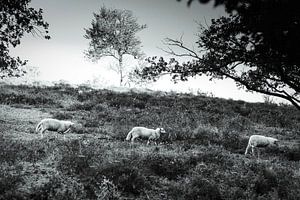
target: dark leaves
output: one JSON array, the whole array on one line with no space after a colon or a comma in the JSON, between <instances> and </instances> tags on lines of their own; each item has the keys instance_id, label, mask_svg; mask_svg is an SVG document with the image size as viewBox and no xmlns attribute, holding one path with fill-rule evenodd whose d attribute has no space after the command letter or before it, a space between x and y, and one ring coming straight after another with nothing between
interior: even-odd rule
<instances>
[{"instance_id":1,"label":"dark leaves","mask_svg":"<svg viewBox=\"0 0 300 200\"><path fill-rule=\"evenodd\" d=\"M23 70L19 69L21 66L25 65L27 61L22 61L19 57L15 58L9 55L9 46L15 47L20 44L20 40L23 36L25 32L27 33L31 33L34 35L42 36L46 39L50 39L50 36L46 34L48 34L48 30L49 24L44 22L42 14L43 13L42 9L37 10L28 7L29 0L0 0L0 22L1 20L0 30L0 78L3 78L7 76L19 76L23 74ZM44 32L38 28L40 27L46 31Z\"/></svg>"},{"instance_id":2,"label":"dark leaves","mask_svg":"<svg viewBox=\"0 0 300 200\"><path fill-rule=\"evenodd\" d=\"M236 4L238 12L227 17L221 17L217 19L213 19L209 27L200 26L197 43L199 51L204 53L197 56L191 56L192 61L180 64L173 59L167 63L162 58L158 60L148 59L150 65L140 72L141 76L146 78L155 80L160 76L166 74L171 74L173 80L178 81L185 81L188 77L205 74L214 78L220 79L227 78L233 79L239 87L243 87L250 91L255 91L264 94L279 97L288 100L300 110L300 98L299 94L300 88L300 75L299 58L297 49L300 45L299 41L299 37L293 37L300 34L300 22L298 25L299 13L295 13L296 8L291 8L291 5L287 5L291 12L285 16L285 22L278 18L276 14L277 9L286 4L285 1L273 1L272 7L269 1L254 1L251 5L250 1L235 1L240 2L240 6ZM183 41L174 40L170 40L169 47L175 46L180 48L185 52L188 48L177 44ZM173 52L171 49L171 55L184 55ZM290 25L290 21L294 22L293 26ZM287 8L283 7L285 13ZM288 36L292 31L293 35ZM223 2L227 5L227 1Z\"/></svg>"}]
</instances>

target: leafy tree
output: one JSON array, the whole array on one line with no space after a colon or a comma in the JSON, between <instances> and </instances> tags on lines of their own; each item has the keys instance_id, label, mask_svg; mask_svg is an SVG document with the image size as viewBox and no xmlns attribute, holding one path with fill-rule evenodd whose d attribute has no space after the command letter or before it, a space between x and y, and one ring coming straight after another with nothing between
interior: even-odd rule
<instances>
[{"instance_id":1,"label":"leafy tree","mask_svg":"<svg viewBox=\"0 0 300 200\"><path fill-rule=\"evenodd\" d=\"M261 41L265 46L265 48L270 48L277 51L284 56L291 62L300 62L300 51L295 50L299 48L300 42L299 34L300 32L300 5L297 0L288 0L290 1L282 0L197 0L202 3L213 1L215 6L224 5L227 12L232 14L237 13L240 17L241 24L249 34L261 34ZM188 0L188 4L190 7L195 0Z\"/></svg>"},{"instance_id":2,"label":"leafy tree","mask_svg":"<svg viewBox=\"0 0 300 200\"><path fill-rule=\"evenodd\" d=\"M120 86L123 83L125 75L123 74L124 70L124 65L123 61L124 55L131 55L135 58L139 58L142 54L140 47L141 43L140 39L135 35L146 27L146 25L139 25L137 22L137 18L133 16L132 12L128 10L110 9L103 6L100 9L99 13L94 13L95 19L91 22L92 28L85 29L86 33L84 37L90 41L88 50L85 53L87 57L93 61L97 61L103 57L109 56L112 57L118 61L118 65L116 66L115 70L120 76Z\"/></svg>"},{"instance_id":3,"label":"leafy tree","mask_svg":"<svg viewBox=\"0 0 300 200\"><path fill-rule=\"evenodd\" d=\"M244 87L249 91L255 91L267 95L279 97L287 100L300 110L300 51L297 50L300 44L299 37L295 37L300 34L300 22L299 9L293 8L293 3L289 4L282 0L273 1L269 0L261 1L249 1L245 0L240 2L239 7L233 7L238 11L234 14L231 14L227 17L222 17L212 21L210 26L200 26L197 43L199 48L198 51L187 47L181 39L176 40L167 38L166 43L169 47L168 52L175 56L187 56L191 58L190 62L180 64L174 58L167 62L162 58L158 60L155 58L148 58L148 62L152 64L140 71L137 71L142 77L150 79L166 73L171 74L174 80L187 80L187 77L205 74L217 79L229 78L234 80L239 87ZM289 12L288 16L283 16L287 21L284 21L274 13L280 13L280 8L284 14ZM178 47L184 50L180 53L174 51L171 47Z\"/></svg>"},{"instance_id":4,"label":"leafy tree","mask_svg":"<svg viewBox=\"0 0 300 200\"><path fill-rule=\"evenodd\" d=\"M0 3L0 61L0 78L16 76L18 77L24 74L26 72L20 68L25 65L27 61L23 61L18 57L11 57L9 54L9 50L10 46L15 47L20 44L20 40L26 32L31 34L45 37L46 39L50 39L50 36L48 36L48 28L49 24L44 21L42 14L43 13L42 9L36 10L33 8L28 6L31 0L1 0ZM44 30L39 29L40 26Z\"/></svg>"}]
</instances>

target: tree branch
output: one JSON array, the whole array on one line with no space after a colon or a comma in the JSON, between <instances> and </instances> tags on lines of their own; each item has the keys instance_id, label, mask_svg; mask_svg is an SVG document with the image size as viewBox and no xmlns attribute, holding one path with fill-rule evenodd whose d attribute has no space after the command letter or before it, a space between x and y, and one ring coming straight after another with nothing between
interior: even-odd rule
<instances>
[{"instance_id":1,"label":"tree branch","mask_svg":"<svg viewBox=\"0 0 300 200\"><path fill-rule=\"evenodd\" d=\"M192 57L196 59L201 60L201 59L196 52L185 46L182 40L182 36L181 39L181 41L175 40L170 38L166 38L164 44L168 46L172 46L178 47L188 52L189 53L184 53L178 54L180 53L175 53L174 50L169 47L168 47L169 51L167 51L163 50L167 53L169 53L176 56L187 56Z\"/></svg>"}]
</instances>

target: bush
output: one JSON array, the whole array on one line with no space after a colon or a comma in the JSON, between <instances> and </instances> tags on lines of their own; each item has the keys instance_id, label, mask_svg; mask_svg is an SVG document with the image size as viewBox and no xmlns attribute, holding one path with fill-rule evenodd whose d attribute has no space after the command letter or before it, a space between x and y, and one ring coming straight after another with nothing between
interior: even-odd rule
<instances>
[{"instance_id":1,"label":"bush","mask_svg":"<svg viewBox=\"0 0 300 200\"><path fill-rule=\"evenodd\" d=\"M44 199L67 200L77 200L86 199L86 195L84 189L83 184L79 182L79 180L73 177L67 176L61 174L57 174L52 176L48 182L40 187L34 189L34 191L29 195L29 199L38 200Z\"/></svg>"},{"instance_id":2,"label":"bush","mask_svg":"<svg viewBox=\"0 0 300 200\"><path fill-rule=\"evenodd\" d=\"M189 200L197 200L201 199L214 200L220 200L222 199L217 185L213 182L203 178L199 176L195 177L194 176L190 182L183 188L185 188L183 192L184 192L184 199Z\"/></svg>"},{"instance_id":3,"label":"bush","mask_svg":"<svg viewBox=\"0 0 300 200\"><path fill-rule=\"evenodd\" d=\"M117 187L119 190L123 192L128 194L132 194L136 196L142 194L144 190L145 189L149 188L149 185L146 178L139 170L139 169L131 164L124 162L126 163L114 164L110 166L107 166L98 173L100 173L106 176L113 181L113 182Z\"/></svg>"},{"instance_id":4,"label":"bush","mask_svg":"<svg viewBox=\"0 0 300 200\"><path fill-rule=\"evenodd\" d=\"M24 199L22 194L16 191L17 186L24 183L24 181L21 175L22 168L16 166L9 169L8 167L4 166L2 162L0 163L2 164L0 167L0 199Z\"/></svg>"},{"instance_id":5,"label":"bush","mask_svg":"<svg viewBox=\"0 0 300 200\"><path fill-rule=\"evenodd\" d=\"M73 118L73 115L67 112L54 112L56 113L52 113L53 118L60 120L68 120Z\"/></svg>"},{"instance_id":6,"label":"bush","mask_svg":"<svg viewBox=\"0 0 300 200\"><path fill-rule=\"evenodd\" d=\"M190 166L185 162L184 161L184 160L173 157L169 157L164 155L157 154L153 154L146 157L144 161L145 165L156 175L160 176L165 177L171 180L176 180L187 172Z\"/></svg>"},{"instance_id":7,"label":"bush","mask_svg":"<svg viewBox=\"0 0 300 200\"><path fill-rule=\"evenodd\" d=\"M51 99L44 96L34 95L26 94L22 94L12 93L8 94L0 93L0 103L5 104L16 104L35 105L55 105L55 102Z\"/></svg>"},{"instance_id":8,"label":"bush","mask_svg":"<svg viewBox=\"0 0 300 200\"><path fill-rule=\"evenodd\" d=\"M97 199L101 199L116 200L120 199L121 195L117 188L110 180L105 177L104 177L99 187L94 190L96 195Z\"/></svg>"},{"instance_id":9,"label":"bush","mask_svg":"<svg viewBox=\"0 0 300 200\"><path fill-rule=\"evenodd\" d=\"M223 131L231 131L233 130L239 132L243 132L250 129L250 128L252 124L250 120L248 118L241 116L237 115L239 116L231 117L225 117L222 121L223 125L222 127Z\"/></svg>"},{"instance_id":10,"label":"bush","mask_svg":"<svg viewBox=\"0 0 300 200\"><path fill-rule=\"evenodd\" d=\"M15 141L5 142L8 140L3 140L0 144L0 150L1 148L0 155L0 161L1 163L6 162L11 164L15 164L19 161L25 161L35 163L40 160L44 159L47 155L46 152L46 148L42 141L38 140L29 140L22 143L17 142L19 141Z\"/></svg>"},{"instance_id":11,"label":"bush","mask_svg":"<svg viewBox=\"0 0 300 200\"><path fill-rule=\"evenodd\" d=\"M221 134L216 127L209 125L204 124L200 124L193 132L192 137L194 139L200 140L202 143L203 144L209 144L214 143L218 144L221 142L222 136Z\"/></svg>"},{"instance_id":12,"label":"bush","mask_svg":"<svg viewBox=\"0 0 300 200\"><path fill-rule=\"evenodd\" d=\"M57 169L66 174L73 174L71 175L77 174L81 174L86 172L90 170L89 163L93 155L92 154L86 155L88 156L81 157L80 152L79 140L74 140L69 143L65 143L65 146L63 146L61 158L58 164Z\"/></svg>"},{"instance_id":13,"label":"bush","mask_svg":"<svg viewBox=\"0 0 300 200\"><path fill-rule=\"evenodd\" d=\"M71 105L66 109L69 111L79 111L77 110L91 111L94 107L96 104L97 103L90 101L86 101L88 102L80 103L76 103Z\"/></svg>"},{"instance_id":14,"label":"bush","mask_svg":"<svg viewBox=\"0 0 300 200\"><path fill-rule=\"evenodd\" d=\"M239 152L244 151L247 146L248 142L248 138L244 137L241 137L240 133L236 132L238 131L232 130L234 131L227 131L223 132L223 137L222 139L223 143L222 143L225 148L227 149L235 152Z\"/></svg>"},{"instance_id":15,"label":"bush","mask_svg":"<svg viewBox=\"0 0 300 200\"><path fill-rule=\"evenodd\" d=\"M288 159L286 160L293 161L299 161L300 159L300 147L292 148L285 147L284 152L284 156Z\"/></svg>"}]
</instances>

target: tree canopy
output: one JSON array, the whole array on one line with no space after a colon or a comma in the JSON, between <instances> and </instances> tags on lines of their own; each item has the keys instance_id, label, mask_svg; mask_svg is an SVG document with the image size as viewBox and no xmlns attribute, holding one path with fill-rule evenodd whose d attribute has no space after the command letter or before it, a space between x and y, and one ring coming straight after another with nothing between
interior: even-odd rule
<instances>
[{"instance_id":1,"label":"tree canopy","mask_svg":"<svg viewBox=\"0 0 300 200\"><path fill-rule=\"evenodd\" d=\"M103 6L100 8L99 13L94 13L94 18L91 23L92 27L84 30L86 31L85 38L90 40L88 51L84 51L86 56L93 61L97 61L103 57L109 56L114 58L118 61L118 65L115 70L120 76L120 85L122 84L124 76L123 72L124 68L123 63L123 56L127 54L138 58L142 55L141 46L141 42L136 34L140 31L147 27L144 25L139 25L136 17L134 17L132 12L128 10L110 9Z\"/></svg>"},{"instance_id":2,"label":"tree canopy","mask_svg":"<svg viewBox=\"0 0 300 200\"><path fill-rule=\"evenodd\" d=\"M151 65L138 72L142 76L149 79L154 78L166 73L171 74L174 80L187 80L187 77L204 74L209 75L213 78L229 78L234 80L238 86L243 87L250 91L255 91L264 94L279 97L287 100L300 110L300 102L299 98L300 86L300 53L299 49L300 41L298 35L300 35L300 16L299 8L291 2L281 0L245 1L235 1L241 3L231 7L231 11L236 10L236 12L226 17L211 20L211 25L200 25L197 42L198 50L188 48L181 39L173 39L167 38L166 42L169 47L168 52L175 56L187 56L191 58L191 61L186 63L180 63L173 59L167 62L163 59L149 58L148 60ZM179 53L172 50L173 46L181 48L182 52ZM286 14L283 17L280 13Z\"/></svg>"},{"instance_id":3,"label":"tree canopy","mask_svg":"<svg viewBox=\"0 0 300 200\"><path fill-rule=\"evenodd\" d=\"M1 79L8 76L20 76L26 72L19 68L27 63L27 60L23 61L18 57L14 57L10 56L9 51L9 47L15 47L20 44L20 40L24 35L26 33L32 33L30 34L41 36L47 39L51 39L48 33L48 28L49 24L43 20L42 9L36 10L33 8L28 6L31 0L1 0L0 3L0 61L0 77Z\"/></svg>"}]
</instances>

